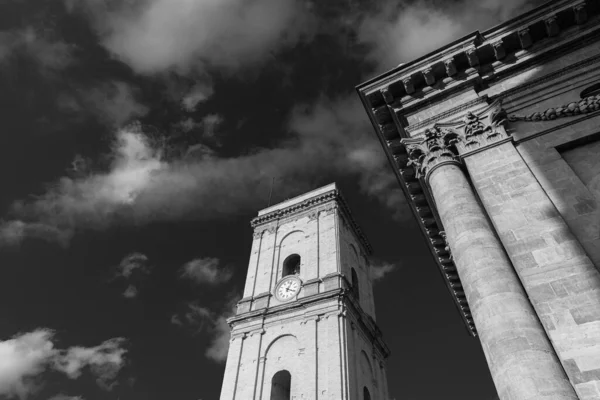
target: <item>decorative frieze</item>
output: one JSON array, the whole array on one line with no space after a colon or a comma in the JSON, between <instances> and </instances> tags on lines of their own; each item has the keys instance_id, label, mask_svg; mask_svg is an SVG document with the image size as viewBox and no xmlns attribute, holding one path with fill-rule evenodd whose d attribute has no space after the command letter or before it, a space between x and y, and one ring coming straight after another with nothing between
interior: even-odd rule
<instances>
[{"instance_id":1,"label":"decorative frieze","mask_svg":"<svg viewBox=\"0 0 600 400\"><path fill-rule=\"evenodd\" d=\"M560 118L575 116L581 114L585 114L594 112L600 110L600 94L587 97L576 102L572 102L566 105L554 108L550 108L542 112L536 112L525 115L516 115L516 114L508 116L508 121L548 121Z\"/></svg>"}]
</instances>

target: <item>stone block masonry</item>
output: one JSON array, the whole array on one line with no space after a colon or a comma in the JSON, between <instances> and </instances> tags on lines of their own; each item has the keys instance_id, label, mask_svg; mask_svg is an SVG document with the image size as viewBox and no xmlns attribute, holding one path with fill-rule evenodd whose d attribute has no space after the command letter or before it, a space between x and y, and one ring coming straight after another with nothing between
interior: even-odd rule
<instances>
[{"instance_id":1,"label":"stone block masonry","mask_svg":"<svg viewBox=\"0 0 600 400\"><path fill-rule=\"evenodd\" d=\"M504 246L569 378L580 398L585 400L600 399L600 307L600 274L513 144L509 142L483 152L474 154L465 159L474 186Z\"/></svg>"}]
</instances>

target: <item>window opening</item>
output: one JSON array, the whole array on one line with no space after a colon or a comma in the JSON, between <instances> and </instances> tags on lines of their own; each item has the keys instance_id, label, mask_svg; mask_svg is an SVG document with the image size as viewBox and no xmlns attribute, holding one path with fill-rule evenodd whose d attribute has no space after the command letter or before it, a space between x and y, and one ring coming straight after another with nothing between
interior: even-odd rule
<instances>
[{"instance_id":1,"label":"window opening","mask_svg":"<svg viewBox=\"0 0 600 400\"><path fill-rule=\"evenodd\" d=\"M286 370L281 370L274 374L272 380L271 393L270 400L291 400L291 374Z\"/></svg>"},{"instance_id":2,"label":"window opening","mask_svg":"<svg viewBox=\"0 0 600 400\"><path fill-rule=\"evenodd\" d=\"M285 259L283 263L283 267L282 276L283 277L290 275L298 275L300 272L300 267L301 259L300 255L296 254L292 254Z\"/></svg>"},{"instance_id":3,"label":"window opening","mask_svg":"<svg viewBox=\"0 0 600 400\"><path fill-rule=\"evenodd\" d=\"M359 298L359 283L357 274L354 268L353 267L351 271L352 287L352 292L356 299L358 300Z\"/></svg>"}]
</instances>

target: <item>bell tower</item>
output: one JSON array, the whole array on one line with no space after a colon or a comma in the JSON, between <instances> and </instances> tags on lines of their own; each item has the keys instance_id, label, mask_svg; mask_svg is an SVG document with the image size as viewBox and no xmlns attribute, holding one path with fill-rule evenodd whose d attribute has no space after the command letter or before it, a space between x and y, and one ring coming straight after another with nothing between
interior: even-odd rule
<instances>
[{"instance_id":1,"label":"bell tower","mask_svg":"<svg viewBox=\"0 0 600 400\"><path fill-rule=\"evenodd\" d=\"M353 219L347 206L335 184L331 184L262 210L252 222L254 235L243 299L238 303L236 315L228 321L232 329L230 344L220 400L341 400L388 400L385 360L389 351L375 322L375 311L369 259L371 247Z\"/></svg>"}]
</instances>

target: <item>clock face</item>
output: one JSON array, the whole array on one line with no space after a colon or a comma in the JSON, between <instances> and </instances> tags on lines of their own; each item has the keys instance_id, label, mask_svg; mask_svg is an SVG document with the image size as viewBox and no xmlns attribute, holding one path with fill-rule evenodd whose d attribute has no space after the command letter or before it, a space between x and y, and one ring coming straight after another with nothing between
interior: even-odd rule
<instances>
[{"instance_id":1,"label":"clock face","mask_svg":"<svg viewBox=\"0 0 600 400\"><path fill-rule=\"evenodd\" d=\"M301 287L299 279L293 277L288 278L283 278L277 286L276 291L276 296L279 300L283 301L287 301L291 299L297 295Z\"/></svg>"}]
</instances>

